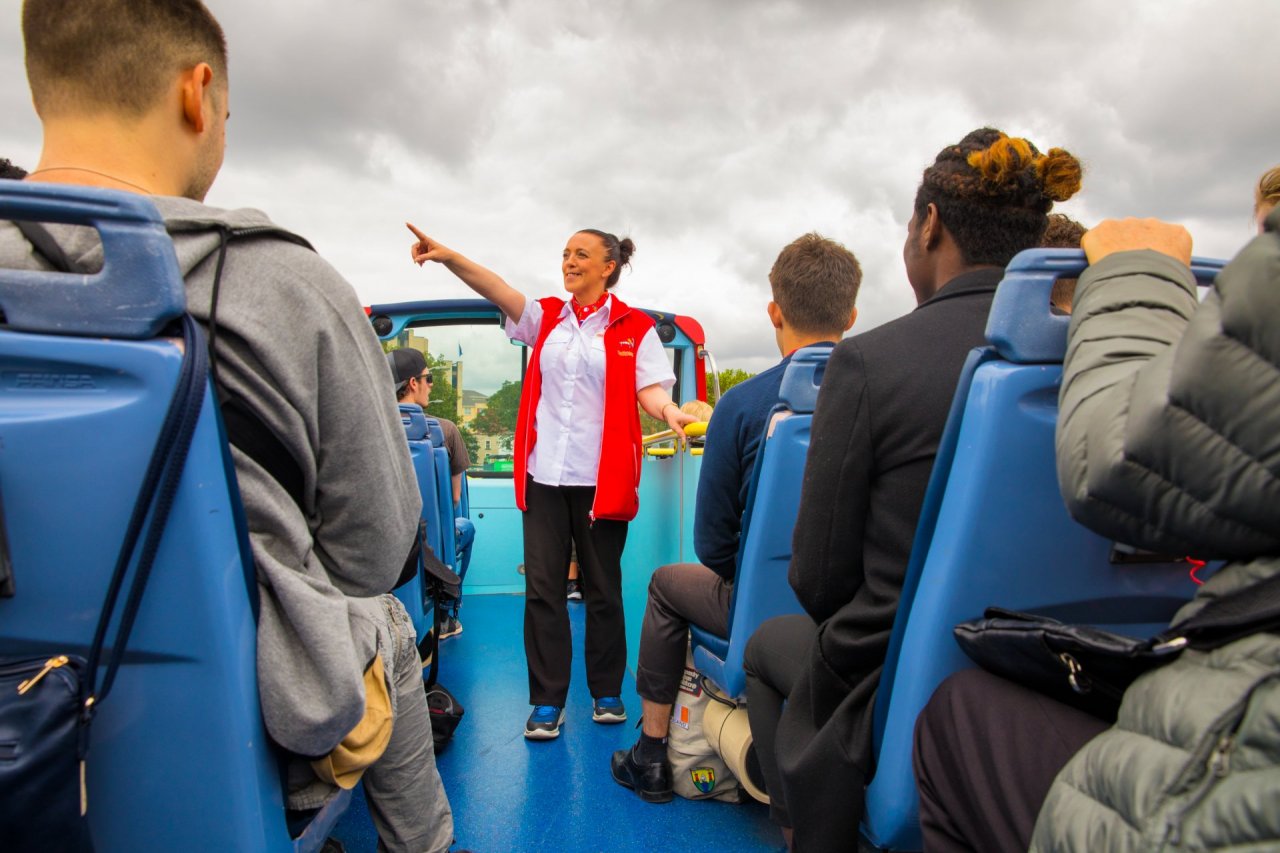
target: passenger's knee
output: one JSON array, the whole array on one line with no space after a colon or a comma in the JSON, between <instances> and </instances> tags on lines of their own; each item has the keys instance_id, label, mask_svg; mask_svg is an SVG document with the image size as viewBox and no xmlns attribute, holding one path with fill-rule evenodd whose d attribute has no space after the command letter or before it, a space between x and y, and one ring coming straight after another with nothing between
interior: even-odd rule
<instances>
[{"instance_id":1,"label":"passenger's knee","mask_svg":"<svg viewBox=\"0 0 1280 853\"><path fill-rule=\"evenodd\" d=\"M681 564L671 564L661 566L651 575L648 587L648 597L651 604L663 605L670 598L667 593L681 568Z\"/></svg>"},{"instance_id":2,"label":"passenger's knee","mask_svg":"<svg viewBox=\"0 0 1280 853\"><path fill-rule=\"evenodd\" d=\"M917 753L922 740L944 739L958 729L958 720L973 717L964 710L975 707L980 703L989 703L991 699L990 680L994 677L980 669L966 669L951 675L940 684L917 717L914 734Z\"/></svg>"}]
</instances>

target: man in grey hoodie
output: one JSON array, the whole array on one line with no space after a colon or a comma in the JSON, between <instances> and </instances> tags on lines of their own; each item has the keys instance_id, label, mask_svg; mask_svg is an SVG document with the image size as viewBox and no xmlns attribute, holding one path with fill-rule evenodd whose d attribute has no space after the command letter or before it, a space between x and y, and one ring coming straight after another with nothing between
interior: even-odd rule
<instances>
[{"instance_id":1,"label":"man in grey hoodie","mask_svg":"<svg viewBox=\"0 0 1280 853\"><path fill-rule=\"evenodd\" d=\"M416 532L420 503L384 357L351 286L313 251L255 210L216 210L201 203L222 164L228 108L226 44L219 24L198 0L26 0L22 11L28 78L44 133L42 156L28 179L100 187L150 195L167 223L187 286L188 309L207 329L221 398L236 401L265 425L299 468L300 482L289 489L250 456L232 447L259 582L258 677L265 725L275 742L300 757L289 770L289 807L303 810L320 806L338 785L350 787L361 774L382 849L443 851L452 843L452 815L436 768L413 626L390 590L399 576ZM51 224L49 231L72 264L87 270L102 266L101 245L88 230ZM0 223L0 267L51 267L11 223ZM380 729L386 750L351 750L348 735L358 727ZM375 725L378 698L395 722ZM208 329L216 292L216 328Z\"/></svg>"}]
</instances>

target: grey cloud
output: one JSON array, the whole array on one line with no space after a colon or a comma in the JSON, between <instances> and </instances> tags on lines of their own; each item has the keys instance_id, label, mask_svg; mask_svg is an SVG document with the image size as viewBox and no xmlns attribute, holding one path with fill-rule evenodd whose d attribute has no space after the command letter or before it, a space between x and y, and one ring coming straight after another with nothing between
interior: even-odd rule
<instances>
[{"instance_id":1,"label":"grey cloud","mask_svg":"<svg viewBox=\"0 0 1280 853\"><path fill-rule=\"evenodd\" d=\"M1209 253L1229 254L1247 229L1251 186L1262 169L1279 160L1280 119L1265 83L1276 79L1280 58L1269 43L1280 22L1280 6L1268 0L1109 3L958 0L941 3L639 0L615 4L576 0L536 3L394 0L348 5L232 0L210 3L229 31L233 84L229 158L211 201L260 206L309 237L354 283L366 303L464 294L443 270L418 270L407 262L403 219L413 219L531 293L557 291L559 248L572 228L599 227L634 236L640 249L622 295L631 302L698 316L722 365L764 367L776 356L762 305L768 300L767 272L782 245L814 229L853 248L865 268L858 332L913 308L899 253L920 173L940 148L985 123L1073 152L1088 165L1083 193L1063 208L1084 221L1130 213L1193 220ZM0 145L33 153L39 140L22 77L15 13L0 22Z\"/></svg>"}]
</instances>

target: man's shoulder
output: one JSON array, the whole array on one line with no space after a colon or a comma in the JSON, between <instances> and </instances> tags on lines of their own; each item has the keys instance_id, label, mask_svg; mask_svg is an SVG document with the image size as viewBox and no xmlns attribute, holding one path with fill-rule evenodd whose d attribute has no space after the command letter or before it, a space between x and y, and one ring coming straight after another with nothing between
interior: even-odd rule
<instances>
[{"instance_id":1,"label":"man's shoulder","mask_svg":"<svg viewBox=\"0 0 1280 853\"><path fill-rule=\"evenodd\" d=\"M207 286L217 265L205 263L220 252L225 241L227 258L226 281L252 280L254 288L223 288L218 301L245 302L245 309L291 317L294 323L316 322L324 326L332 321L324 307L344 318L359 311L359 301L350 283L302 237L272 221L264 212L252 208L220 209L186 199L165 197L154 200L173 241L183 276L202 266L198 279Z\"/></svg>"},{"instance_id":2,"label":"man's shoulder","mask_svg":"<svg viewBox=\"0 0 1280 853\"><path fill-rule=\"evenodd\" d=\"M716 410L726 405L732 409L745 407L761 397L772 397L776 399L787 365L785 360L740 382L724 392Z\"/></svg>"}]
</instances>

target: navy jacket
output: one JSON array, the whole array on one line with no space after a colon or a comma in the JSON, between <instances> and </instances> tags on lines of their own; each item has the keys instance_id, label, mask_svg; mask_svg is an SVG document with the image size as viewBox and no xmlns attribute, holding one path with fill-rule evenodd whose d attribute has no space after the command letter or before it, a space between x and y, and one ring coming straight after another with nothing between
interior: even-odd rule
<instances>
[{"instance_id":1,"label":"navy jacket","mask_svg":"<svg viewBox=\"0 0 1280 853\"><path fill-rule=\"evenodd\" d=\"M780 363L726 391L716 407L708 428L697 496L694 530L694 545L699 561L729 582L734 581L741 533L741 519L745 511L755 462L771 410L777 402L782 378L791 359L789 354Z\"/></svg>"}]
</instances>

